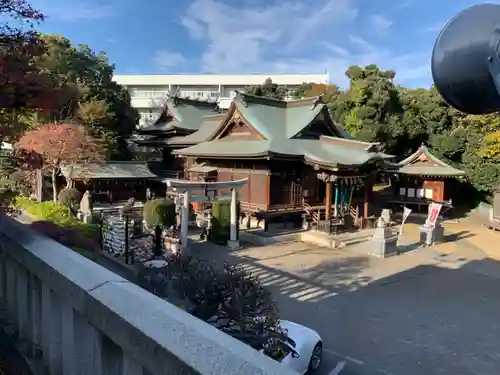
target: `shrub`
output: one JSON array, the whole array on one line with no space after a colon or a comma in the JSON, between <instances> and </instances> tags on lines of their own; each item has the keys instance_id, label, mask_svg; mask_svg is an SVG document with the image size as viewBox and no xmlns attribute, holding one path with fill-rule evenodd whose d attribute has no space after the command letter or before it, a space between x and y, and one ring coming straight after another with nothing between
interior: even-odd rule
<instances>
[{"instance_id":1,"label":"shrub","mask_svg":"<svg viewBox=\"0 0 500 375\"><path fill-rule=\"evenodd\" d=\"M195 316L258 350L264 350L264 354L276 359L281 359L280 354L281 342L286 341L286 333L280 328L278 307L271 293L263 286L258 277L254 275L242 267L229 265L220 266L205 260L194 257L188 258L173 257L168 259L168 266L162 273L145 267L139 271L142 282L142 286Z\"/></svg>"},{"instance_id":2,"label":"shrub","mask_svg":"<svg viewBox=\"0 0 500 375\"><path fill-rule=\"evenodd\" d=\"M66 188L62 190L61 190L58 197L58 202L63 205L68 207L79 203L82 197L82 195L77 189L73 188Z\"/></svg>"},{"instance_id":3,"label":"shrub","mask_svg":"<svg viewBox=\"0 0 500 375\"><path fill-rule=\"evenodd\" d=\"M88 236L77 228L73 227L62 227L51 221L35 221L30 224L30 227L38 232L47 236L67 247L74 249L81 249L92 252L98 250L98 245L96 241Z\"/></svg>"},{"instance_id":4,"label":"shrub","mask_svg":"<svg viewBox=\"0 0 500 375\"><path fill-rule=\"evenodd\" d=\"M210 240L218 244L225 245L230 238L230 216L231 214L230 201L214 201L212 204L212 228ZM239 217L239 203L237 206L237 217ZM237 220L237 226L239 226L239 220ZM238 228L237 230L237 236L238 234Z\"/></svg>"},{"instance_id":5,"label":"shrub","mask_svg":"<svg viewBox=\"0 0 500 375\"><path fill-rule=\"evenodd\" d=\"M32 216L44 222L50 222L59 227L72 229L77 231L94 241L97 241L99 237L99 224L87 224L72 217L68 213L68 208L58 203L50 201L41 202L37 202L25 197L17 197L13 203L16 208L24 210ZM48 233L47 235L52 238Z\"/></svg>"},{"instance_id":6,"label":"shrub","mask_svg":"<svg viewBox=\"0 0 500 375\"><path fill-rule=\"evenodd\" d=\"M162 296L175 301L183 300L182 304L188 312L200 319L205 321L224 331L241 332L271 331L279 324L279 313L277 305L272 295L261 283L259 278L240 266L226 265L219 265L196 257L184 258L174 257L168 260L168 266L165 271L165 279L156 281L165 283ZM162 290L160 285L145 285L147 289Z\"/></svg>"},{"instance_id":7,"label":"shrub","mask_svg":"<svg viewBox=\"0 0 500 375\"><path fill-rule=\"evenodd\" d=\"M155 227L156 225L160 225L164 227L169 227L175 225L176 223L175 203L172 200L159 198L148 201L144 206L143 215L144 213L144 218L148 227L151 228Z\"/></svg>"}]
</instances>

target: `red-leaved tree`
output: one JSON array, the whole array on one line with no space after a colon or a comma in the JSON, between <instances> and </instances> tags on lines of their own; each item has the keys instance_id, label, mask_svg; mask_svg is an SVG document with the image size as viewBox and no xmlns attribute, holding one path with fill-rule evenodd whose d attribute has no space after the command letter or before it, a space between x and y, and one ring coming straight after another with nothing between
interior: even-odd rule
<instances>
[{"instance_id":1,"label":"red-leaved tree","mask_svg":"<svg viewBox=\"0 0 500 375\"><path fill-rule=\"evenodd\" d=\"M100 163L104 160L106 153L101 141L92 137L83 126L67 124L46 124L25 133L15 146L16 151L25 164L28 168L42 171L44 175L51 175L52 179L53 195L54 201L57 201L57 189L56 178L61 172L61 167L77 164Z\"/></svg>"}]
</instances>

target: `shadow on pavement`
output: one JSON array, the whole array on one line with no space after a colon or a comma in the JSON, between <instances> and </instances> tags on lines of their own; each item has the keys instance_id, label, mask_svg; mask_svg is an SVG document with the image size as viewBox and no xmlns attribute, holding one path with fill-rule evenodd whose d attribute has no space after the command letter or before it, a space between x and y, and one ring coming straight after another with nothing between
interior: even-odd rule
<instances>
[{"instance_id":1,"label":"shadow on pavement","mask_svg":"<svg viewBox=\"0 0 500 375\"><path fill-rule=\"evenodd\" d=\"M342 356L348 360L347 372L359 374L434 375L443 374L466 375L472 374L497 375L500 368L500 356L498 349L498 338L500 334L500 263L487 259L468 261L464 258L435 255L431 264L420 265L384 278L377 279L366 276L365 268L370 267L369 258L362 256L351 256L324 262L313 268L307 268L291 273L261 263L274 255L267 252L263 258L257 259L241 254L245 251L231 251L221 248L204 255L212 259L240 265L259 277L264 285L270 288L276 296L283 318L308 326L320 332L327 348L337 360ZM323 371L326 375L336 365L332 360ZM401 255L401 261L408 255Z\"/></svg>"}]
</instances>

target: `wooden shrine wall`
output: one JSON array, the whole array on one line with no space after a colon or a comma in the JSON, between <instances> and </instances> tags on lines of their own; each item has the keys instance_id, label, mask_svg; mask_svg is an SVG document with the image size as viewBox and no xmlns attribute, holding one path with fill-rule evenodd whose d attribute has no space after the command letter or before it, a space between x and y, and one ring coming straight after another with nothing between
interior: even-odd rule
<instances>
[{"instance_id":1,"label":"wooden shrine wall","mask_svg":"<svg viewBox=\"0 0 500 375\"><path fill-rule=\"evenodd\" d=\"M242 211L257 211L267 209L268 189L268 172L265 166L259 163L250 162L241 162L230 161L226 162L209 163L217 167L217 181L230 181L235 180L248 179L248 183L243 188L239 189L239 198L241 205ZM219 190L217 194L225 195L230 193L230 189L225 190Z\"/></svg>"},{"instance_id":2,"label":"wooden shrine wall","mask_svg":"<svg viewBox=\"0 0 500 375\"><path fill-rule=\"evenodd\" d=\"M423 183L423 187L424 191L427 191L432 190L432 199L438 201L443 201L445 197L444 196L445 181L425 180L424 180Z\"/></svg>"},{"instance_id":3,"label":"wooden shrine wall","mask_svg":"<svg viewBox=\"0 0 500 375\"><path fill-rule=\"evenodd\" d=\"M422 199L438 201L442 201L446 199L445 192L445 187L446 185L444 180L432 180L410 179L404 178L397 182L395 194L401 198L405 199L414 200Z\"/></svg>"}]
</instances>

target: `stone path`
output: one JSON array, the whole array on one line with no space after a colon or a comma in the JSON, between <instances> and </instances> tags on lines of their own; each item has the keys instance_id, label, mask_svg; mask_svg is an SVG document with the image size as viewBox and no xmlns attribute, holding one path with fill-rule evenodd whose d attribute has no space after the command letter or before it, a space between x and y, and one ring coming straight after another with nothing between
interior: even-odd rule
<instances>
[{"instance_id":1,"label":"stone path","mask_svg":"<svg viewBox=\"0 0 500 375\"><path fill-rule=\"evenodd\" d=\"M500 232L489 229L486 229L474 214L456 223L448 222L444 222L446 242L438 244L434 246L435 250L441 253L460 253L464 256L466 255L476 259L481 255L488 258L496 260L500 260L500 246L497 245L500 243ZM413 241L418 241L418 224L405 224L405 234Z\"/></svg>"},{"instance_id":2,"label":"stone path","mask_svg":"<svg viewBox=\"0 0 500 375\"><path fill-rule=\"evenodd\" d=\"M496 375L500 366L500 357L497 353L497 338L500 334L500 325L497 318L500 313L500 300L497 296L500 285L500 262L499 233L490 232L472 220L463 220L458 224L445 223L447 242L430 248L423 248L387 259L368 257L362 243L334 250L303 243L276 244L263 247L249 246L237 251L232 251L211 245L198 244L195 251L214 260L236 263L258 276L276 297L283 317L316 329L325 340L325 368L320 371L320 375L328 375L342 359L347 361L346 371L351 374L439 375L443 374L466 375L473 374ZM409 249L414 249L419 236L417 224L407 224L400 243Z\"/></svg>"}]
</instances>

